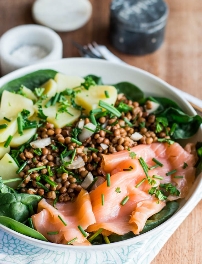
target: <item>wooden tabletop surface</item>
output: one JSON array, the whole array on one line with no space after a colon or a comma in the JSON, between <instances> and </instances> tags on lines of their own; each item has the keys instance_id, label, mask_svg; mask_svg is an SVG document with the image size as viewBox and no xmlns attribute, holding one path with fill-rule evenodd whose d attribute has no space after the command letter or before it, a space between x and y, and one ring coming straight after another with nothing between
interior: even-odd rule
<instances>
[{"instance_id":1,"label":"wooden tabletop surface","mask_svg":"<svg viewBox=\"0 0 202 264\"><path fill-rule=\"evenodd\" d=\"M109 31L109 10L110 0L101 1L95 0L91 0L93 8L93 13L89 22L82 28L73 32L60 33L64 46L63 57L78 57L79 53L72 45L72 40L82 44L86 44L92 41L96 41L97 43L106 45L111 51L127 63L148 71L161 78L172 85L197 97L202 99L202 29L202 0L167 0L169 8L169 16L166 31L165 41L158 51L145 56L135 56L122 54L113 48L108 41ZM168 241L151 264L160 264L164 263L173 264L202 264L202 201L201 201ZM0 36L9 29L18 25L34 23L31 14L31 7L34 0L0 0Z\"/></svg>"}]
</instances>

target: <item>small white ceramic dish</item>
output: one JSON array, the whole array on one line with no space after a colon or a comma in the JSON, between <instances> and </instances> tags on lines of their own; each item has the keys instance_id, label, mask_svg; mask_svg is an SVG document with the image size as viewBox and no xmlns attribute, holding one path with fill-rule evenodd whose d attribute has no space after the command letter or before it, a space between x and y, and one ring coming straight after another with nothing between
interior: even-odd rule
<instances>
[{"instance_id":1,"label":"small white ceramic dish","mask_svg":"<svg viewBox=\"0 0 202 264\"><path fill-rule=\"evenodd\" d=\"M40 69L52 69L70 75L74 75L84 76L88 74L93 74L102 77L104 83L110 84L122 81L128 81L133 83L140 87L146 94L161 96L173 99L185 112L191 115L196 114L191 105L177 94L170 85L156 77L140 69L125 65L120 65L102 60L75 58L70 59L64 59L54 62L34 65L18 70L5 76L0 79L0 87L2 87L5 83L24 75ZM152 245L155 239L161 236L164 231L168 240L174 231L181 223L196 204L202 196L202 178L199 176L190 190L188 196L180 202L180 209L168 220L156 228L146 233L131 239L107 245L101 245L89 247L85 246L69 246L50 243L41 241L27 237L16 232L1 225L2 230L23 241L38 247L40 247L59 252L65 251L70 263L87 263L91 264L100 263L127 263L121 260L117 261L118 257L109 252L119 251L119 256L128 255L129 257L129 248L137 248L141 245L146 243ZM201 141L202 137L202 128L200 128L197 134L190 141L192 142ZM108 251L113 261L106 262L102 262L102 258L98 259L100 255L104 256ZM82 262L78 262L78 259L82 260ZM96 261L90 261L96 258ZM68 262L60 262L64 264ZM146 250L151 250L147 248Z\"/></svg>"},{"instance_id":2,"label":"small white ceramic dish","mask_svg":"<svg viewBox=\"0 0 202 264\"><path fill-rule=\"evenodd\" d=\"M46 27L37 25L33 25L23 25L15 27L9 30L2 35L0 39L0 52L1 70L2 76L10 72L23 67L36 63L48 61L52 61L57 60L62 58L62 52L63 46L62 41L59 35L52 30ZM18 59L14 56L12 54L14 51L23 46L30 46L30 45L34 46L39 47L46 51L46 56L34 62L32 60L28 61L23 61Z\"/></svg>"}]
</instances>

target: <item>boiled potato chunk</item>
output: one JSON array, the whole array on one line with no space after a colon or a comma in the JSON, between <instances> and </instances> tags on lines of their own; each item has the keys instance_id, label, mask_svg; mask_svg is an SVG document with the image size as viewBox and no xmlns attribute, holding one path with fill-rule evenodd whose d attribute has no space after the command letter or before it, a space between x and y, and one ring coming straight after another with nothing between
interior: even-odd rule
<instances>
[{"instance_id":1,"label":"boiled potato chunk","mask_svg":"<svg viewBox=\"0 0 202 264\"><path fill-rule=\"evenodd\" d=\"M29 99L21 95L12 93L5 90L4 92L3 90L1 101L1 106L0 111L4 112L5 116L8 118L15 116L19 113L24 109L30 111L30 117L34 112L33 104L32 100Z\"/></svg>"},{"instance_id":2,"label":"boiled potato chunk","mask_svg":"<svg viewBox=\"0 0 202 264\"><path fill-rule=\"evenodd\" d=\"M56 94L57 90L57 83L53 80L51 79L49 80L44 84L40 87L42 87L46 89L44 90L43 94L47 95L48 98L52 97Z\"/></svg>"},{"instance_id":3,"label":"boiled potato chunk","mask_svg":"<svg viewBox=\"0 0 202 264\"><path fill-rule=\"evenodd\" d=\"M25 130L24 130L22 135L18 135L20 134L17 132L15 134L12 139L12 140L10 144L11 147L17 147L25 143L36 133L37 129L38 128L33 128Z\"/></svg>"},{"instance_id":4,"label":"boiled potato chunk","mask_svg":"<svg viewBox=\"0 0 202 264\"><path fill-rule=\"evenodd\" d=\"M16 172L18 169L18 167L13 158L7 153L6 153L0 161L0 168L1 176L3 180L7 180L16 178L20 177L16 174ZM4 183L7 185L13 188L16 188L21 181L20 179L19 181L17 181L9 183Z\"/></svg>"},{"instance_id":5,"label":"boiled potato chunk","mask_svg":"<svg viewBox=\"0 0 202 264\"><path fill-rule=\"evenodd\" d=\"M112 86L96 85L97 86L92 86L88 89L90 90L83 89L76 95L76 99L75 101L77 104L82 106L87 114L93 109L95 109L99 107L99 105L98 105L100 100L104 101L109 104L115 104L117 97L117 92L116 88ZM109 98L107 98L105 92L108 92L109 96Z\"/></svg>"},{"instance_id":6,"label":"boiled potato chunk","mask_svg":"<svg viewBox=\"0 0 202 264\"><path fill-rule=\"evenodd\" d=\"M18 128L17 123L17 118L14 118L10 121L12 122L9 122L5 120L0 120L0 124L7 124L7 127L3 129L0 130L0 142L5 142L9 136L13 136L16 132Z\"/></svg>"},{"instance_id":7,"label":"boiled potato chunk","mask_svg":"<svg viewBox=\"0 0 202 264\"><path fill-rule=\"evenodd\" d=\"M5 154L10 152L10 147L9 145L6 149L4 146L5 142L1 143L0 144L0 160Z\"/></svg>"},{"instance_id":8,"label":"boiled potato chunk","mask_svg":"<svg viewBox=\"0 0 202 264\"><path fill-rule=\"evenodd\" d=\"M57 73L55 77L55 81L57 84L57 91L58 93L63 91L68 88L72 89L73 88L80 86L85 80L82 78L78 76L67 76L63 74L59 73Z\"/></svg>"},{"instance_id":9,"label":"boiled potato chunk","mask_svg":"<svg viewBox=\"0 0 202 264\"><path fill-rule=\"evenodd\" d=\"M37 98L33 92L29 89L24 86L22 86L22 91L26 96L27 98L33 100L33 101L37 101Z\"/></svg>"}]
</instances>

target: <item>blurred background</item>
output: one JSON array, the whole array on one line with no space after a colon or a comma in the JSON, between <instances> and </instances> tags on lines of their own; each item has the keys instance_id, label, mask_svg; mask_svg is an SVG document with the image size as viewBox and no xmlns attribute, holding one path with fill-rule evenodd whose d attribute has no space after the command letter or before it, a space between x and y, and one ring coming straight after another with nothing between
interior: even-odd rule
<instances>
[{"instance_id":1,"label":"blurred background","mask_svg":"<svg viewBox=\"0 0 202 264\"><path fill-rule=\"evenodd\" d=\"M202 100L202 9L202 0L166 0L169 10L169 14L166 28L164 41L160 48L151 54L139 56L125 54L117 50L110 44L109 39L110 32L109 27L110 4L112 0L90 0L92 7L92 14L90 20L82 27L74 31L58 33L62 40L63 44L63 57L79 57L80 55L77 49L72 43L72 40L82 45L95 41L99 44L106 45L108 49L125 62L129 64L145 70L159 77L174 86L193 95ZM198 264L202 263L201 243L202 237L202 201L183 223L177 231L169 240L159 254L151 264L159 264L166 260L167 263L188 264ZM32 16L32 6L35 0L0 0L0 36L8 30L19 25L35 23Z\"/></svg>"}]
</instances>

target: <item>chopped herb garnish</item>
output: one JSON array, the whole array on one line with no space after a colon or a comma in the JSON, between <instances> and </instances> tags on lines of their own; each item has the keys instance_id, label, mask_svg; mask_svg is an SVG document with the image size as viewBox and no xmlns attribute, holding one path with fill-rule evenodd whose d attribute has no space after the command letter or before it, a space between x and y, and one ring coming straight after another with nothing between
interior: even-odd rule
<instances>
[{"instance_id":1,"label":"chopped herb garnish","mask_svg":"<svg viewBox=\"0 0 202 264\"><path fill-rule=\"evenodd\" d=\"M43 93L45 90L45 88L36 88L34 89L34 93L35 93L37 97L41 97Z\"/></svg>"},{"instance_id":2,"label":"chopped herb garnish","mask_svg":"<svg viewBox=\"0 0 202 264\"><path fill-rule=\"evenodd\" d=\"M58 186L54 181L50 180L49 176L43 175L42 174L42 179L49 184L51 185L49 186L56 187Z\"/></svg>"},{"instance_id":3,"label":"chopped herb garnish","mask_svg":"<svg viewBox=\"0 0 202 264\"><path fill-rule=\"evenodd\" d=\"M87 91L90 87L91 86L95 86L96 84L92 77L88 76L84 78L86 80L82 83L81 84Z\"/></svg>"},{"instance_id":4,"label":"chopped herb garnish","mask_svg":"<svg viewBox=\"0 0 202 264\"><path fill-rule=\"evenodd\" d=\"M84 126L84 128L94 133L95 131L95 130L88 128L90 127Z\"/></svg>"},{"instance_id":5,"label":"chopped herb garnish","mask_svg":"<svg viewBox=\"0 0 202 264\"><path fill-rule=\"evenodd\" d=\"M4 145L5 149L6 148L10 145L11 139L12 141L13 136L9 135L9 136L6 141Z\"/></svg>"},{"instance_id":6,"label":"chopped herb garnish","mask_svg":"<svg viewBox=\"0 0 202 264\"><path fill-rule=\"evenodd\" d=\"M12 178L14 179L2 180L3 183L8 183L18 181L23 179L21 178Z\"/></svg>"},{"instance_id":7,"label":"chopped herb garnish","mask_svg":"<svg viewBox=\"0 0 202 264\"><path fill-rule=\"evenodd\" d=\"M177 170L175 169L173 170L172 170L166 173L166 177L167 176L171 175L177 172Z\"/></svg>"},{"instance_id":8,"label":"chopped herb garnish","mask_svg":"<svg viewBox=\"0 0 202 264\"><path fill-rule=\"evenodd\" d=\"M125 171L129 171L133 170L133 167L132 166L128 166L130 167L122 170Z\"/></svg>"},{"instance_id":9,"label":"chopped herb garnish","mask_svg":"<svg viewBox=\"0 0 202 264\"><path fill-rule=\"evenodd\" d=\"M134 152L130 152L129 155L132 159L135 159L136 157L136 153Z\"/></svg>"},{"instance_id":10,"label":"chopped herb garnish","mask_svg":"<svg viewBox=\"0 0 202 264\"><path fill-rule=\"evenodd\" d=\"M157 175L153 175L152 177L160 180L163 180L163 177Z\"/></svg>"},{"instance_id":11,"label":"chopped herb garnish","mask_svg":"<svg viewBox=\"0 0 202 264\"><path fill-rule=\"evenodd\" d=\"M47 116L43 113L42 106L40 105L38 105L38 110L37 117L38 117L43 120L46 120L47 118Z\"/></svg>"},{"instance_id":12,"label":"chopped herb garnish","mask_svg":"<svg viewBox=\"0 0 202 264\"><path fill-rule=\"evenodd\" d=\"M41 183L37 181L36 180L36 184L47 192L49 192L49 190L46 186Z\"/></svg>"},{"instance_id":13,"label":"chopped herb garnish","mask_svg":"<svg viewBox=\"0 0 202 264\"><path fill-rule=\"evenodd\" d=\"M11 122L11 120L6 117L3 118L3 119L9 122Z\"/></svg>"},{"instance_id":14,"label":"chopped herb garnish","mask_svg":"<svg viewBox=\"0 0 202 264\"><path fill-rule=\"evenodd\" d=\"M67 242L67 245L70 245L71 244L79 238L76 237Z\"/></svg>"},{"instance_id":15,"label":"chopped herb garnish","mask_svg":"<svg viewBox=\"0 0 202 264\"><path fill-rule=\"evenodd\" d=\"M110 244L110 240L109 240L108 236L103 236L104 240L106 244Z\"/></svg>"},{"instance_id":16,"label":"chopped herb garnish","mask_svg":"<svg viewBox=\"0 0 202 264\"><path fill-rule=\"evenodd\" d=\"M158 165L161 167L163 167L163 164L156 159L154 157L152 160Z\"/></svg>"},{"instance_id":17,"label":"chopped herb garnish","mask_svg":"<svg viewBox=\"0 0 202 264\"><path fill-rule=\"evenodd\" d=\"M102 233L103 229L104 228L99 228L101 229L97 229L99 230L95 232L88 240L90 242L92 242L98 235Z\"/></svg>"},{"instance_id":18,"label":"chopped herb garnish","mask_svg":"<svg viewBox=\"0 0 202 264\"><path fill-rule=\"evenodd\" d=\"M99 150L91 147L88 148L88 149L94 152L99 152Z\"/></svg>"},{"instance_id":19,"label":"chopped herb garnish","mask_svg":"<svg viewBox=\"0 0 202 264\"><path fill-rule=\"evenodd\" d=\"M83 143L73 138L71 138L71 142L76 143L76 144L81 146L82 144Z\"/></svg>"},{"instance_id":20,"label":"chopped herb garnish","mask_svg":"<svg viewBox=\"0 0 202 264\"><path fill-rule=\"evenodd\" d=\"M149 190L149 194L154 195L156 195L154 196L160 200L166 200L167 198L157 187L153 187Z\"/></svg>"},{"instance_id":21,"label":"chopped herb garnish","mask_svg":"<svg viewBox=\"0 0 202 264\"><path fill-rule=\"evenodd\" d=\"M170 135L172 136L175 131L177 127L177 124L175 123L173 123L171 128L170 131Z\"/></svg>"},{"instance_id":22,"label":"chopped herb garnish","mask_svg":"<svg viewBox=\"0 0 202 264\"><path fill-rule=\"evenodd\" d=\"M103 207L104 204L104 194L101 194L101 201Z\"/></svg>"},{"instance_id":23,"label":"chopped herb garnish","mask_svg":"<svg viewBox=\"0 0 202 264\"><path fill-rule=\"evenodd\" d=\"M105 91L105 94L106 98L110 98L109 93L108 91Z\"/></svg>"},{"instance_id":24,"label":"chopped herb garnish","mask_svg":"<svg viewBox=\"0 0 202 264\"><path fill-rule=\"evenodd\" d=\"M107 182L107 187L110 187L111 182L110 181L110 174L108 172L106 176Z\"/></svg>"},{"instance_id":25,"label":"chopped herb garnish","mask_svg":"<svg viewBox=\"0 0 202 264\"><path fill-rule=\"evenodd\" d=\"M117 108L120 112L122 112L127 113L133 109L131 106L129 106L126 104L122 102L120 102Z\"/></svg>"},{"instance_id":26,"label":"chopped herb garnish","mask_svg":"<svg viewBox=\"0 0 202 264\"><path fill-rule=\"evenodd\" d=\"M122 116L121 115L121 113L113 106L101 100L99 102L99 106L107 110L114 115L118 117Z\"/></svg>"},{"instance_id":27,"label":"chopped herb garnish","mask_svg":"<svg viewBox=\"0 0 202 264\"><path fill-rule=\"evenodd\" d=\"M163 142L167 143L171 145L176 142L170 139L162 138L158 138L158 142Z\"/></svg>"},{"instance_id":28,"label":"chopped herb garnish","mask_svg":"<svg viewBox=\"0 0 202 264\"><path fill-rule=\"evenodd\" d=\"M144 128L145 126L145 122L140 122L139 124L140 128Z\"/></svg>"},{"instance_id":29,"label":"chopped herb garnish","mask_svg":"<svg viewBox=\"0 0 202 264\"><path fill-rule=\"evenodd\" d=\"M28 218L28 223L29 227L32 227L30 228L35 229L33 223L32 218Z\"/></svg>"},{"instance_id":30,"label":"chopped herb garnish","mask_svg":"<svg viewBox=\"0 0 202 264\"><path fill-rule=\"evenodd\" d=\"M160 184L160 188L164 189L166 191L170 194L172 195L179 196L180 195L180 191L172 184L170 183L166 183L164 184Z\"/></svg>"},{"instance_id":31,"label":"chopped herb garnish","mask_svg":"<svg viewBox=\"0 0 202 264\"><path fill-rule=\"evenodd\" d=\"M114 190L118 193L121 193L120 187L118 187Z\"/></svg>"},{"instance_id":32,"label":"chopped herb garnish","mask_svg":"<svg viewBox=\"0 0 202 264\"><path fill-rule=\"evenodd\" d=\"M92 110L91 109L90 114L95 114L103 112L102 111L102 109L101 108L97 108Z\"/></svg>"},{"instance_id":33,"label":"chopped herb garnish","mask_svg":"<svg viewBox=\"0 0 202 264\"><path fill-rule=\"evenodd\" d=\"M0 127L0 129L3 129L8 127L8 125L6 124L1 124Z\"/></svg>"},{"instance_id":34,"label":"chopped herb garnish","mask_svg":"<svg viewBox=\"0 0 202 264\"><path fill-rule=\"evenodd\" d=\"M23 133L23 121L21 113L20 115L19 113L17 119L18 131L19 135L22 135Z\"/></svg>"},{"instance_id":35,"label":"chopped herb garnish","mask_svg":"<svg viewBox=\"0 0 202 264\"><path fill-rule=\"evenodd\" d=\"M148 166L142 157L141 157L138 159L141 166L142 166L143 170L144 171L148 181L150 185L152 185L156 183L156 181L151 179L151 178L148 174L148 170L149 170Z\"/></svg>"},{"instance_id":36,"label":"chopped herb garnish","mask_svg":"<svg viewBox=\"0 0 202 264\"><path fill-rule=\"evenodd\" d=\"M54 231L50 232L47 232L48 235L55 235L59 234L59 231Z\"/></svg>"},{"instance_id":37,"label":"chopped herb garnish","mask_svg":"<svg viewBox=\"0 0 202 264\"><path fill-rule=\"evenodd\" d=\"M38 156L41 156L42 154L42 152L40 148L36 148L38 149L34 149L34 153Z\"/></svg>"},{"instance_id":38,"label":"chopped herb garnish","mask_svg":"<svg viewBox=\"0 0 202 264\"><path fill-rule=\"evenodd\" d=\"M158 133L162 131L163 129L163 127L167 127L168 126L168 122L167 118L163 117L156 117L156 131L154 132Z\"/></svg>"},{"instance_id":39,"label":"chopped herb garnish","mask_svg":"<svg viewBox=\"0 0 202 264\"><path fill-rule=\"evenodd\" d=\"M59 214L58 217L65 226L67 226L67 224L62 218Z\"/></svg>"},{"instance_id":40,"label":"chopped herb garnish","mask_svg":"<svg viewBox=\"0 0 202 264\"><path fill-rule=\"evenodd\" d=\"M184 169L188 167L188 165L185 161L182 168Z\"/></svg>"},{"instance_id":41,"label":"chopped herb garnish","mask_svg":"<svg viewBox=\"0 0 202 264\"><path fill-rule=\"evenodd\" d=\"M133 127L133 124L127 119L129 118L124 117L124 120L126 124L130 127Z\"/></svg>"},{"instance_id":42,"label":"chopped herb garnish","mask_svg":"<svg viewBox=\"0 0 202 264\"><path fill-rule=\"evenodd\" d=\"M97 122L95 118L94 114L91 113L90 115L90 119L92 123L96 126L97 126Z\"/></svg>"},{"instance_id":43,"label":"chopped herb garnish","mask_svg":"<svg viewBox=\"0 0 202 264\"><path fill-rule=\"evenodd\" d=\"M135 187L137 188L143 184L143 183L146 179L147 178L143 178Z\"/></svg>"},{"instance_id":44,"label":"chopped herb garnish","mask_svg":"<svg viewBox=\"0 0 202 264\"><path fill-rule=\"evenodd\" d=\"M56 210L57 209L56 206L56 205L58 201L58 197L56 197L53 202L53 206Z\"/></svg>"},{"instance_id":45,"label":"chopped herb garnish","mask_svg":"<svg viewBox=\"0 0 202 264\"><path fill-rule=\"evenodd\" d=\"M60 93L56 93L54 96L53 98L52 96L51 105L53 106L59 101L60 97ZM65 98L64 101L67 99L64 97ZM62 100L61 99L61 101L62 101Z\"/></svg>"},{"instance_id":46,"label":"chopped herb garnish","mask_svg":"<svg viewBox=\"0 0 202 264\"><path fill-rule=\"evenodd\" d=\"M172 178L185 178L182 176L175 176Z\"/></svg>"},{"instance_id":47,"label":"chopped herb garnish","mask_svg":"<svg viewBox=\"0 0 202 264\"><path fill-rule=\"evenodd\" d=\"M129 198L129 196L127 196L121 201L120 205L122 205L122 206L126 204L128 202Z\"/></svg>"},{"instance_id":48,"label":"chopped herb garnish","mask_svg":"<svg viewBox=\"0 0 202 264\"><path fill-rule=\"evenodd\" d=\"M71 162L72 163L75 157L76 153L76 149L74 149L70 163Z\"/></svg>"},{"instance_id":49,"label":"chopped herb garnish","mask_svg":"<svg viewBox=\"0 0 202 264\"><path fill-rule=\"evenodd\" d=\"M30 172L41 170L46 168L46 166L41 166L39 167L33 168L29 170L28 169L28 173L32 173Z\"/></svg>"},{"instance_id":50,"label":"chopped herb garnish","mask_svg":"<svg viewBox=\"0 0 202 264\"><path fill-rule=\"evenodd\" d=\"M25 161L18 169L16 172L16 174L18 174L24 169L27 164L27 161Z\"/></svg>"},{"instance_id":51,"label":"chopped herb garnish","mask_svg":"<svg viewBox=\"0 0 202 264\"><path fill-rule=\"evenodd\" d=\"M151 170L159 167L159 165L157 164L151 167L149 167L149 170Z\"/></svg>"},{"instance_id":52,"label":"chopped herb garnish","mask_svg":"<svg viewBox=\"0 0 202 264\"><path fill-rule=\"evenodd\" d=\"M88 234L85 232L83 228L79 225L78 228L84 237L87 237Z\"/></svg>"}]
</instances>

